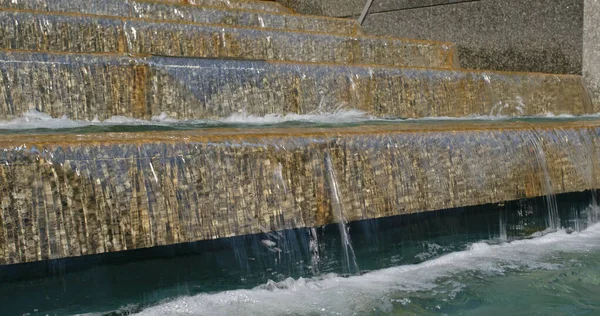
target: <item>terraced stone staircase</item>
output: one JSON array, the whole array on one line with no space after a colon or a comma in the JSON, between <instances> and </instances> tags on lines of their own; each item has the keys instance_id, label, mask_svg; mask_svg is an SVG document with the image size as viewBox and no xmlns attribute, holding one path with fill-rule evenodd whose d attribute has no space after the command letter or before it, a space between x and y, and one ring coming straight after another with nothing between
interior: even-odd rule
<instances>
[{"instance_id":1,"label":"terraced stone staircase","mask_svg":"<svg viewBox=\"0 0 600 316\"><path fill-rule=\"evenodd\" d=\"M491 203L597 188L600 121L593 119L511 122L490 121L429 123L421 122L322 128L255 128L133 133L0 135L0 264L13 264L142 248L278 230L323 225L339 221L338 210L349 221ZM176 119L221 119L231 115L306 114L358 109L378 118L412 118L498 115L509 116L580 115L598 113L598 105L592 104L580 76L482 71L460 69L452 43L366 36L355 21L296 14L275 2L230 0L147 1L107 0L89 2L78 0L0 0L0 120L10 120L32 110L76 120L104 120L117 115L146 120L161 115Z\"/></svg>"}]
</instances>

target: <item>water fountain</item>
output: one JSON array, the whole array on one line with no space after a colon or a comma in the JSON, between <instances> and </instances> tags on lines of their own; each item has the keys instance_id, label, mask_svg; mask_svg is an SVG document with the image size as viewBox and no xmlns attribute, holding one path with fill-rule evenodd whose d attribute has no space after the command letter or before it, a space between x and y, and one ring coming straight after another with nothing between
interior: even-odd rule
<instances>
[{"instance_id":1,"label":"water fountain","mask_svg":"<svg viewBox=\"0 0 600 316\"><path fill-rule=\"evenodd\" d=\"M331 251L322 235L331 225L338 226L337 246L345 273L360 273L350 232L357 227L377 240L386 222L437 211L500 205L545 197L544 226L521 221L533 212L523 207L517 221L504 209L491 223L503 243L516 235L513 231L559 230L568 220L559 211L560 197L598 190L600 120L590 116L555 119L530 119L524 117L555 115L589 115L598 112L598 105L592 103L580 76L460 69L452 43L366 36L355 21L295 14L275 2L230 0L196 0L190 1L106 0L87 3L77 0L0 0L0 120L13 120L30 111L89 123L117 116L146 121L166 118L191 122L215 122L231 116L304 115L361 111L367 120L347 125L270 126L152 130L66 131L27 133L15 132L0 134L0 269L24 271L38 263L63 261L70 271L81 263L165 250L194 247L199 242L227 243L234 251L235 260L245 272L257 265L285 264L296 267L298 262L317 275ZM585 212L588 219L597 218L597 206ZM428 246L428 252L437 253L441 246Z\"/></svg>"}]
</instances>

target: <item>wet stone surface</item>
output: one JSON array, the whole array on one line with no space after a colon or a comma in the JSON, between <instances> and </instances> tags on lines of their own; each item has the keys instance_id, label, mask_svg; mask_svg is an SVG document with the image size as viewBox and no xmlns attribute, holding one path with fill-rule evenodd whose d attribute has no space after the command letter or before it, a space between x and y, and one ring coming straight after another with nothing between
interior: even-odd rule
<instances>
[{"instance_id":1,"label":"wet stone surface","mask_svg":"<svg viewBox=\"0 0 600 316\"><path fill-rule=\"evenodd\" d=\"M310 62L331 62L349 64L371 64L449 68L455 65L453 45L447 43L372 37L356 37L309 33L300 33L258 29L196 24L156 22L136 19L126 20L120 18L79 16L60 14L42 14L0 11L0 49L86 53L113 52L174 56Z\"/></svg>"},{"instance_id":2,"label":"wet stone surface","mask_svg":"<svg viewBox=\"0 0 600 316\"><path fill-rule=\"evenodd\" d=\"M33 108L57 118L65 115L72 119L106 119L116 115L148 119L164 112L170 117L180 119L216 119L242 112L252 115L281 114L291 113L306 114L318 111L348 110L353 109L364 111L378 117L392 117L415 118L445 116L455 117L475 115L543 115L547 113L578 115L593 112L579 76L544 75L538 74L377 67L373 66L344 66L332 64L307 64L155 57L136 58L100 55L5 53L0 55L0 119L14 118Z\"/></svg>"},{"instance_id":3,"label":"wet stone surface","mask_svg":"<svg viewBox=\"0 0 600 316\"><path fill-rule=\"evenodd\" d=\"M60 11L66 8L75 6L79 6L83 3L87 4L89 8L95 8L97 13L111 12L118 16L119 8L124 8L130 3L154 3L176 5L188 5L200 7L213 7L234 9L253 10L269 12L291 13L291 10L275 2L265 1L239 0L138 0L134 1L128 0L119 1L121 4L108 0L100 0L88 2L83 2L79 0L0 0L0 7L37 10Z\"/></svg>"},{"instance_id":4,"label":"wet stone surface","mask_svg":"<svg viewBox=\"0 0 600 316\"><path fill-rule=\"evenodd\" d=\"M576 192L596 188L599 164L598 148L600 144L598 123L573 123L523 124L500 124L483 129L478 125L437 127L413 125L409 128L396 125L338 129L259 131L242 134L238 131L150 133L48 136L43 139L33 136L0 137L0 215L0 263L8 264L126 250L301 227L319 226L334 222L333 208L341 210L349 221L535 197L550 193Z\"/></svg>"},{"instance_id":5,"label":"wet stone surface","mask_svg":"<svg viewBox=\"0 0 600 316\"><path fill-rule=\"evenodd\" d=\"M354 19L339 19L315 16L305 16L294 14L263 11L250 11L224 7L213 6L207 7L187 4L141 1L105 0L89 2L77 0L58 0L49 2L34 0L22 0L16 1L0 0L0 9L33 10L43 12L101 15L112 16L193 22L200 23L255 27L274 29L323 32L336 34L355 35L360 33L360 26Z\"/></svg>"}]
</instances>

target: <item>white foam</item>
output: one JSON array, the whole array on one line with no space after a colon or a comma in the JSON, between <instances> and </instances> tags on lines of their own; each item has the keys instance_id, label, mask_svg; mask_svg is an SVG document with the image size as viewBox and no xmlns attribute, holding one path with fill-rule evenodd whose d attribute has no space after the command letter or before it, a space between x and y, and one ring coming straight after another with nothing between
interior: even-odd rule
<instances>
[{"instance_id":1,"label":"white foam","mask_svg":"<svg viewBox=\"0 0 600 316\"><path fill-rule=\"evenodd\" d=\"M9 120L0 121L0 129L16 130L39 129L54 129L75 128L89 126L103 126L126 125L165 125L168 123L175 123L180 121L169 118L164 113L159 116L152 117L151 121L131 118L123 116L114 116L101 122L97 117L90 121L84 120L72 120L65 116L58 118L54 118L47 114L33 110L23 113L20 117Z\"/></svg>"},{"instance_id":2,"label":"white foam","mask_svg":"<svg viewBox=\"0 0 600 316\"><path fill-rule=\"evenodd\" d=\"M362 111L354 110L344 110L346 111L326 112L318 112L304 115L291 113L285 115L275 114L268 114L264 116L259 116L249 115L245 113L235 114L221 120L219 121L226 123L257 124L256 125L283 123L296 121L300 122L327 123L351 123L371 120L375 120L375 118Z\"/></svg>"},{"instance_id":3,"label":"white foam","mask_svg":"<svg viewBox=\"0 0 600 316\"><path fill-rule=\"evenodd\" d=\"M75 128L89 126L145 125L151 125L164 126L185 124L192 125L200 125L205 126L229 124L268 125L289 122L306 122L317 123L338 124L360 122L375 119L364 112L354 110L333 112L329 113L315 113L303 115L295 114L288 114L284 115L274 114L270 114L263 116L248 115L244 113L235 114L225 118L217 120L179 120L169 117L165 112L148 120L137 119L123 116L114 116L101 122L97 117L90 121L86 120L72 120L65 116L58 118L54 118L47 114L33 110L23 113L21 117L9 120L0 120L0 129L11 130L44 129L54 129Z\"/></svg>"},{"instance_id":4,"label":"white foam","mask_svg":"<svg viewBox=\"0 0 600 316\"><path fill-rule=\"evenodd\" d=\"M516 117L497 115L454 117L429 117L414 119L383 119L374 117L365 112L356 110L342 110L331 112L316 112L308 114L268 114L264 116L257 116L244 113L235 114L228 117L216 120L179 120L169 117L165 112L153 117L149 120L145 120L121 116L114 116L103 121L96 118L92 120L72 120L65 116L58 118L54 118L47 114L34 110L30 110L17 118L9 120L0 120L0 129L7 130L52 129L60 129L77 128L89 126L119 126L126 125L141 126L145 125L152 126L166 126L187 125L208 126L238 124L253 125L270 125L291 122L298 122L324 124L340 124L359 123L373 121L398 122L439 121L461 121L484 120L506 120L515 119ZM541 118L550 119L595 118L600 117L600 113L588 115L577 116L564 114L556 115L548 113ZM519 117L523 118L535 118L533 117Z\"/></svg>"},{"instance_id":5,"label":"white foam","mask_svg":"<svg viewBox=\"0 0 600 316\"><path fill-rule=\"evenodd\" d=\"M250 290L237 290L179 298L144 310L139 315L247 315L318 314L336 315L365 314L376 309L386 311L392 309L392 302L398 300L386 295L401 291L409 292L427 290L434 290L438 287L437 280L458 273L468 272L494 275L501 274L514 269L556 269L561 266L546 259L558 252L572 253L577 252L587 252L600 248L600 225L597 224L580 233L569 234L564 231L559 231L534 239L517 241L498 245L490 245L486 243L475 243L466 250L452 253L420 264L394 267L347 278L332 274L310 279L287 280L277 283L271 281L265 284ZM445 294L450 296L455 295L464 286L454 281L453 289Z\"/></svg>"},{"instance_id":6,"label":"white foam","mask_svg":"<svg viewBox=\"0 0 600 316\"><path fill-rule=\"evenodd\" d=\"M459 121L482 120L493 120L491 121L500 120L505 120L524 119L522 118L529 119L541 118L548 119L563 119L586 118L600 118L600 113L588 114L580 115L564 114L560 114L556 115L552 112L548 112L538 116L509 116L500 114L494 115L472 115L460 117L451 117L445 116L431 117L417 118L405 119L411 121L435 121L439 120L444 121Z\"/></svg>"},{"instance_id":7,"label":"white foam","mask_svg":"<svg viewBox=\"0 0 600 316\"><path fill-rule=\"evenodd\" d=\"M31 109L29 112L24 113L21 117L6 121L0 121L0 129L23 129L46 128L71 128L84 126L86 125L76 121L69 120L67 117L58 118L54 118L47 114L39 112Z\"/></svg>"}]
</instances>

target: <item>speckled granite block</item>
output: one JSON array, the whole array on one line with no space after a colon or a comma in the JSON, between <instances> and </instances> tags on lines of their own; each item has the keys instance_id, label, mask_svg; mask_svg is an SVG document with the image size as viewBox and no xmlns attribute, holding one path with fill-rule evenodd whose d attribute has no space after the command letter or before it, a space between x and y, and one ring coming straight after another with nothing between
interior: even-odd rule
<instances>
[{"instance_id":1,"label":"speckled granite block","mask_svg":"<svg viewBox=\"0 0 600 316\"><path fill-rule=\"evenodd\" d=\"M148 119L163 112L176 119L216 119L243 112L250 115L283 114L289 113L308 114L317 111L347 110L352 109L364 111L374 116L414 118L444 116L457 117L475 115L543 115L550 112L557 114L590 114L592 109L580 76L409 68L390 68L371 65L353 66L322 64L156 57L138 58L109 55L45 54L12 52L0 54L0 119L15 118L32 108L55 117L67 116L73 119L106 119L116 115Z\"/></svg>"},{"instance_id":2,"label":"speckled granite block","mask_svg":"<svg viewBox=\"0 0 600 316\"><path fill-rule=\"evenodd\" d=\"M536 197L552 192L557 194L599 188L600 121L576 121L547 123L454 123L404 124L317 129L206 130L202 131L69 135L0 135L0 265L135 249L301 227L318 226L334 222L333 208L340 211L350 221Z\"/></svg>"},{"instance_id":3,"label":"speckled granite block","mask_svg":"<svg viewBox=\"0 0 600 316\"><path fill-rule=\"evenodd\" d=\"M478 1L434 0L375 0L372 6L372 12L363 23L367 34L385 35L432 40L448 41L456 44L462 66L468 68L559 73L581 74L582 67L583 15L584 0L482 0ZM367 0L279 0L283 3L293 7L299 12L335 16L358 16ZM594 1L590 0L588 6L592 6Z\"/></svg>"},{"instance_id":4,"label":"speckled granite block","mask_svg":"<svg viewBox=\"0 0 600 316\"><path fill-rule=\"evenodd\" d=\"M331 62L349 64L373 64L443 68L451 68L456 66L454 47L449 43L376 37L359 37L260 29L158 21L107 17L81 16L69 14L48 13L44 14L5 11L0 13L0 49L91 53L106 52L119 52L133 54L171 56L265 60L277 60L307 62Z\"/></svg>"},{"instance_id":5,"label":"speckled granite block","mask_svg":"<svg viewBox=\"0 0 600 316\"><path fill-rule=\"evenodd\" d=\"M466 68L581 74L583 15L583 0L484 0L480 1L443 5L419 9L396 11L372 15L368 17L364 24L365 31L369 34L390 35L402 37L449 41L457 45L461 65Z\"/></svg>"},{"instance_id":6,"label":"speckled granite block","mask_svg":"<svg viewBox=\"0 0 600 316\"><path fill-rule=\"evenodd\" d=\"M244 10L219 7L208 7L191 5L144 1L114 0L104 0L89 2L77 0L56 0L52 1L24 0L15 1L9 0L0 0L0 9L8 9L33 10L43 12L55 12L112 16L193 22L211 24L258 27L270 29L276 29L321 32L335 34L353 35L360 34L360 27L354 19L341 19L317 16L309 16L286 13Z\"/></svg>"},{"instance_id":7,"label":"speckled granite block","mask_svg":"<svg viewBox=\"0 0 600 316\"><path fill-rule=\"evenodd\" d=\"M279 3L294 9L299 12L306 14L312 14L341 17L348 17L360 15L367 1L368 0L278 0ZM464 2L466 0L374 0L369 11L370 14L393 11L428 7L432 6Z\"/></svg>"},{"instance_id":8,"label":"speckled granite block","mask_svg":"<svg viewBox=\"0 0 600 316\"><path fill-rule=\"evenodd\" d=\"M585 0L585 7L584 39L583 68L583 74L593 99L595 111L600 113L600 1L596 0Z\"/></svg>"}]
</instances>

